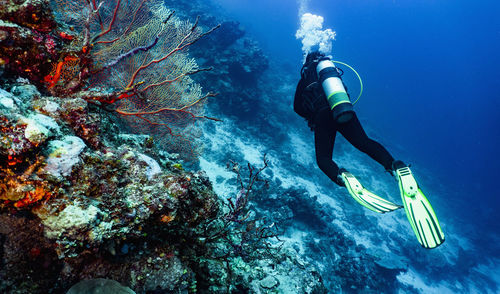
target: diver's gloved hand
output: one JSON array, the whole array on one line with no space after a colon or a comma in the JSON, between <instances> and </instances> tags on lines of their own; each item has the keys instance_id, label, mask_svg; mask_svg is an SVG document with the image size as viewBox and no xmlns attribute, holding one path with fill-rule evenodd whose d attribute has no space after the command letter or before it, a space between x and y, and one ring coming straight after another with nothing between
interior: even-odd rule
<instances>
[{"instance_id":1,"label":"diver's gloved hand","mask_svg":"<svg viewBox=\"0 0 500 294\"><path fill-rule=\"evenodd\" d=\"M345 187L344 178L343 180L342 173L347 172L347 170L343 168L340 168L337 175L335 183L342 187Z\"/></svg>"}]
</instances>

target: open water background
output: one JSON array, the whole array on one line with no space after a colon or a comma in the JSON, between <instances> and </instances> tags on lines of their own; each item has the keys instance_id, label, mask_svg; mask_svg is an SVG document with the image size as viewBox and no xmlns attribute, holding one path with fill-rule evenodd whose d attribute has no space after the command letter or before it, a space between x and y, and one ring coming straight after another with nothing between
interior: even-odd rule
<instances>
[{"instance_id":1,"label":"open water background","mask_svg":"<svg viewBox=\"0 0 500 294\"><path fill-rule=\"evenodd\" d=\"M468 260L466 264L456 264L465 268L474 264L491 262L498 264L500 248L500 229L497 212L500 207L497 185L499 177L500 109L499 91L500 81L500 21L498 17L500 1L429 0L417 1L386 0L376 1L329 1L311 0L304 3L307 11L325 17L324 28L332 28L337 34L332 53L335 59L346 62L355 67L363 78L365 90L356 110L369 134L386 146L393 156L413 165L417 177L423 178L423 189L429 197L442 222L453 231L444 232L460 239L467 240L478 254L478 260ZM298 74L302 63L301 43L294 36L299 26L299 3L292 0L216 0L229 15L240 22L247 32L252 35L275 63ZM344 78L353 96L357 96L359 89L355 76L347 72ZM491 272L492 280L499 285L498 270ZM289 116L296 115L290 107ZM294 96L282 98L289 99L291 104Z\"/></svg>"}]
</instances>

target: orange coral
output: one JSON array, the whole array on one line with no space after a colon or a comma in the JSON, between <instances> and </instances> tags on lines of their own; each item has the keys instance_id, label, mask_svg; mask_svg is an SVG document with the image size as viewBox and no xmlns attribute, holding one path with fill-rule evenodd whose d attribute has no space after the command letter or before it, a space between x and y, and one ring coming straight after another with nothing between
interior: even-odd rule
<instances>
[{"instance_id":1,"label":"orange coral","mask_svg":"<svg viewBox=\"0 0 500 294\"><path fill-rule=\"evenodd\" d=\"M170 222L175 219L175 216L173 216L169 214L167 215L163 215L160 220L162 222L166 224Z\"/></svg>"},{"instance_id":2,"label":"orange coral","mask_svg":"<svg viewBox=\"0 0 500 294\"><path fill-rule=\"evenodd\" d=\"M14 203L15 208L20 208L25 207L39 201L43 199L49 199L52 195L52 193L47 191L46 191L43 187L39 186L34 190L26 192L26 197Z\"/></svg>"},{"instance_id":3,"label":"orange coral","mask_svg":"<svg viewBox=\"0 0 500 294\"><path fill-rule=\"evenodd\" d=\"M75 77L78 73L78 68L79 58L72 56L66 56L63 60L57 63L53 68L50 74L44 77L44 80L47 85L47 88L50 89L54 87L60 80L66 81L70 80Z\"/></svg>"},{"instance_id":4,"label":"orange coral","mask_svg":"<svg viewBox=\"0 0 500 294\"><path fill-rule=\"evenodd\" d=\"M29 160L23 159L20 157L14 157L9 155L6 167L0 167L0 206L7 205L12 205L17 208L23 208L44 200L50 199L51 197L55 196L54 188L49 183L33 179L33 175L37 175L37 170L45 163L44 158L40 156L28 166L24 170L21 175L19 169L22 167L16 166L16 170L12 170L12 166L21 162L25 162L29 163Z\"/></svg>"},{"instance_id":5,"label":"orange coral","mask_svg":"<svg viewBox=\"0 0 500 294\"><path fill-rule=\"evenodd\" d=\"M68 40L73 40L74 38L74 36L66 33L64 32L60 32L59 35L62 38Z\"/></svg>"},{"instance_id":6,"label":"orange coral","mask_svg":"<svg viewBox=\"0 0 500 294\"><path fill-rule=\"evenodd\" d=\"M22 160L15 156L9 155L8 156L7 164L10 166L12 166L22 162Z\"/></svg>"}]
</instances>

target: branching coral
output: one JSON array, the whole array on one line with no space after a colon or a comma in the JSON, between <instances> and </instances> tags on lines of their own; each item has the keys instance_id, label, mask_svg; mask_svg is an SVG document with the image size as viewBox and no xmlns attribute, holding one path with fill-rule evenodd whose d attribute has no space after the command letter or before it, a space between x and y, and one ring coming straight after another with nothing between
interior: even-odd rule
<instances>
[{"instance_id":1,"label":"branching coral","mask_svg":"<svg viewBox=\"0 0 500 294\"><path fill-rule=\"evenodd\" d=\"M242 176L242 169L238 163L230 161L227 168L236 174L239 191L235 198L227 198L225 214L220 218L220 222L217 226L211 223L207 224L206 237L206 242L211 242L215 240L222 239L226 241L230 246L228 251L218 258L223 258L238 256L245 258L253 252L259 249L263 249L269 253L274 248L269 240L273 239L279 240L280 231L275 223L268 224L264 218L259 218L255 217L255 211L251 208L250 201L251 196L259 190L268 186L268 182L261 177L261 172L268 167L268 162L264 154L264 165L258 169L247 163L247 176L245 180Z\"/></svg>"}]
</instances>

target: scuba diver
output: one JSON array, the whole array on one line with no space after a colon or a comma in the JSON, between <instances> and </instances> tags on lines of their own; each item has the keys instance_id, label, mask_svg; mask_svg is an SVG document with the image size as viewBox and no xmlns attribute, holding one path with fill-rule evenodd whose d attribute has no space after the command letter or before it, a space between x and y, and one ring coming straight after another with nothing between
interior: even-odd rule
<instances>
[{"instance_id":1,"label":"scuba diver","mask_svg":"<svg viewBox=\"0 0 500 294\"><path fill-rule=\"evenodd\" d=\"M343 72L333 64L330 58L319 52L315 51L307 55L306 60L301 70L301 78L297 86L294 99L294 111L306 119L314 134L315 149L317 165L333 182L347 189L349 193L358 203L375 212L382 213L393 211L403 207L380 197L369 191L347 170L338 166L332 159L334 143L337 131L356 148L369 156L380 164L397 179L406 214L420 244L426 248L435 248L444 242L444 236L434 211L419 187L409 167L400 160L395 160L387 150L379 143L369 138L364 131L354 110L345 86L341 78Z\"/></svg>"}]
</instances>

